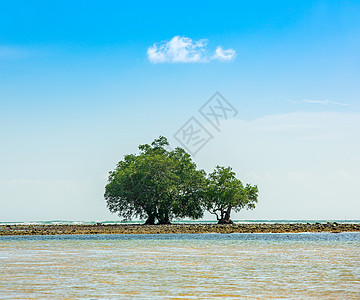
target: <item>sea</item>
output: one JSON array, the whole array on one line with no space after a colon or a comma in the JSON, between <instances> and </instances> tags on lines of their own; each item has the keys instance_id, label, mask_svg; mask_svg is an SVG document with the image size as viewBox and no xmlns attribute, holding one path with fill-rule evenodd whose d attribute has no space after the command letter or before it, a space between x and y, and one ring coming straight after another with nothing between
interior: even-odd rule
<instances>
[{"instance_id":1,"label":"sea","mask_svg":"<svg viewBox=\"0 0 360 300\"><path fill-rule=\"evenodd\" d=\"M105 225L118 224L142 224L145 222L140 220L121 222L123 221L108 221L98 220L90 221L56 220L52 220L48 221L26 221L6 222L0 221L0 225L95 225L101 223ZM335 219L323 220L283 220L285 219L277 220L255 220L233 220L235 224L268 223L268 224L275 223L289 223L293 224L298 223L308 223L312 224L317 223L325 223L329 222L344 223L354 223L359 224L360 220ZM172 223L175 224L215 224L218 222L215 220L173 220Z\"/></svg>"},{"instance_id":2,"label":"sea","mask_svg":"<svg viewBox=\"0 0 360 300\"><path fill-rule=\"evenodd\" d=\"M360 299L360 232L328 233L317 233L243 233L223 234L211 233L207 234L87 235L27 236L0 236L0 299Z\"/></svg>"}]
</instances>

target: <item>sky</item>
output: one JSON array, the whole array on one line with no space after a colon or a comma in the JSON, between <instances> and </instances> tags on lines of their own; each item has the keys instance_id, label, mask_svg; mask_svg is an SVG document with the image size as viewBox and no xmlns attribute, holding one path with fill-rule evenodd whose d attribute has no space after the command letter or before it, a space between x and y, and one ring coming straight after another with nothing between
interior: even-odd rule
<instances>
[{"instance_id":1,"label":"sky","mask_svg":"<svg viewBox=\"0 0 360 300\"><path fill-rule=\"evenodd\" d=\"M257 184L259 188L259 202L256 209L233 214L232 219L360 219L360 98L360 1L183 1L175 3L164 1L6 1L1 2L0 20L0 222L12 221L71 220L94 221L118 220L117 216L108 212L103 196L108 174L126 154L137 152L137 147L162 135L167 137L172 147L182 146L191 153L198 167L210 173L216 165L231 166L243 183ZM202 143L196 145L184 137L184 131L191 125L200 130ZM210 220L214 217L206 214L204 218Z\"/></svg>"}]
</instances>

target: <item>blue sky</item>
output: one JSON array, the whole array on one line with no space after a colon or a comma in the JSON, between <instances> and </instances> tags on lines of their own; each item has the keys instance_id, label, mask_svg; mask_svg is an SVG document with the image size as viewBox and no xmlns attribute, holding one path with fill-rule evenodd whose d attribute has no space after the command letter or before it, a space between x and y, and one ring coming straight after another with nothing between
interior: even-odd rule
<instances>
[{"instance_id":1,"label":"blue sky","mask_svg":"<svg viewBox=\"0 0 360 300\"><path fill-rule=\"evenodd\" d=\"M210 172L216 164L230 164L243 181L260 185L260 203L255 211L239 213L238 218L270 219L277 218L359 218L351 207L359 208L359 193L355 188L360 180L359 134L360 56L360 4L356 1L213 1L198 2L186 1L176 4L165 1L124 3L115 1L3 1L0 10L0 137L1 141L0 172L0 220L10 221L56 219L101 220L117 218L107 212L102 196L107 174L125 154L136 151L137 145L149 142L161 134L168 137L174 147L179 144L172 136L192 115L208 126L197 110L218 90L239 111L235 119L224 121L221 132L211 131L215 138L193 157L199 166ZM149 49L157 49L157 61L149 57ZM314 209L309 208L309 203L317 203Z\"/></svg>"}]
</instances>

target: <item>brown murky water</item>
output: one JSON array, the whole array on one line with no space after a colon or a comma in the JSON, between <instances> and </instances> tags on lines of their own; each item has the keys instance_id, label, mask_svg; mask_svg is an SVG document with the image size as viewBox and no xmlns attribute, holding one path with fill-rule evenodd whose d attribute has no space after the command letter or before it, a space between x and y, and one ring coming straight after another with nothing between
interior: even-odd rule
<instances>
[{"instance_id":1,"label":"brown murky water","mask_svg":"<svg viewBox=\"0 0 360 300\"><path fill-rule=\"evenodd\" d=\"M0 299L101 299L138 298L154 299L201 298L248 298L253 299L276 298L305 299L360 299L360 233L318 233L314 234L226 234L164 235L107 235L99 236L1 237L0 242Z\"/></svg>"}]
</instances>

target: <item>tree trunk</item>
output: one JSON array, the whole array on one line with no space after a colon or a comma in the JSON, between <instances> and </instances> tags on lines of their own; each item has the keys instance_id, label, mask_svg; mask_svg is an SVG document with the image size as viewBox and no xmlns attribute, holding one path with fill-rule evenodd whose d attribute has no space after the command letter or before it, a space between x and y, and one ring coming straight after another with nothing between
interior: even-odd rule
<instances>
[{"instance_id":1,"label":"tree trunk","mask_svg":"<svg viewBox=\"0 0 360 300\"><path fill-rule=\"evenodd\" d=\"M170 220L168 219L170 218L162 218L161 220L160 218L158 224L160 225L164 225L171 224Z\"/></svg>"},{"instance_id":2,"label":"tree trunk","mask_svg":"<svg viewBox=\"0 0 360 300\"><path fill-rule=\"evenodd\" d=\"M218 222L218 224L233 224L233 221L230 219L226 220L224 217L224 219L220 219Z\"/></svg>"},{"instance_id":3,"label":"tree trunk","mask_svg":"<svg viewBox=\"0 0 360 300\"><path fill-rule=\"evenodd\" d=\"M158 213L157 217L159 226L160 225L172 224L171 223L169 217L169 212L163 209Z\"/></svg>"},{"instance_id":4,"label":"tree trunk","mask_svg":"<svg viewBox=\"0 0 360 300\"><path fill-rule=\"evenodd\" d=\"M168 213L166 211L164 214L158 217L158 224L161 225L171 224L170 220L169 219Z\"/></svg>"},{"instance_id":5,"label":"tree trunk","mask_svg":"<svg viewBox=\"0 0 360 300\"><path fill-rule=\"evenodd\" d=\"M233 222L230 220L230 217L232 206L230 205L227 210L225 214L225 217L224 218L226 222L228 222L230 221Z\"/></svg>"},{"instance_id":6,"label":"tree trunk","mask_svg":"<svg viewBox=\"0 0 360 300\"><path fill-rule=\"evenodd\" d=\"M232 206L230 205L226 211L224 215L222 212L221 216L222 216L220 220L219 219L218 224L233 224L233 222L230 218L230 217Z\"/></svg>"},{"instance_id":7,"label":"tree trunk","mask_svg":"<svg viewBox=\"0 0 360 300\"><path fill-rule=\"evenodd\" d=\"M154 225L155 223L155 216L153 215L149 215L145 223L145 225Z\"/></svg>"}]
</instances>

